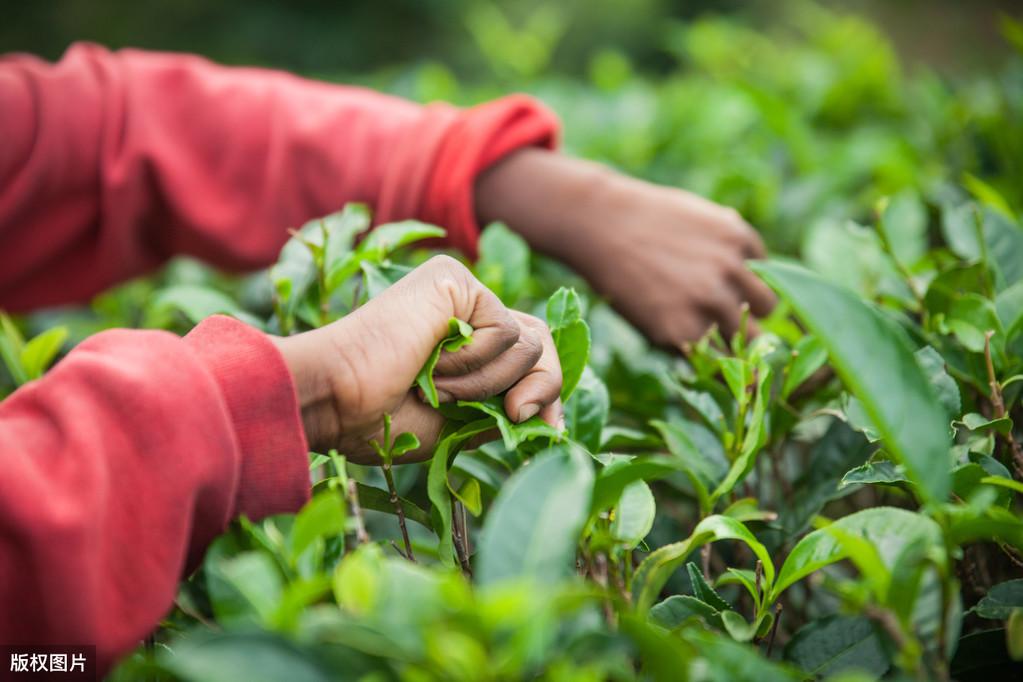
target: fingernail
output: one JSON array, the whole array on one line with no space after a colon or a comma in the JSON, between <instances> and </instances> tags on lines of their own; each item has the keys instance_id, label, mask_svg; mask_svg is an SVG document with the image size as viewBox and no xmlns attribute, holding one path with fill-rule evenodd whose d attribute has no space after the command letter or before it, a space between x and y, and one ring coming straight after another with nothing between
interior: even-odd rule
<instances>
[{"instance_id":1,"label":"fingernail","mask_svg":"<svg viewBox=\"0 0 1023 682\"><path fill-rule=\"evenodd\" d=\"M445 391L437 389L437 393L438 401L441 403L445 403L453 401L453 396L449 393Z\"/></svg>"},{"instance_id":2,"label":"fingernail","mask_svg":"<svg viewBox=\"0 0 1023 682\"><path fill-rule=\"evenodd\" d=\"M520 408L518 416L518 422L520 423L525 421L536 415L540 410L540 405L533 403L527 403Z\"/></svg>"},{"instance_id":3,"label":"fingernail","mask_svg":"<svg viewBox=\"0 0 1023 682\"><path fill-rule=\"evenodd\" d=\"M560 432L564 432L566 429L566 424L564 416L559 416L557 424L557 430Z\"/></svg>"}]
</instances>

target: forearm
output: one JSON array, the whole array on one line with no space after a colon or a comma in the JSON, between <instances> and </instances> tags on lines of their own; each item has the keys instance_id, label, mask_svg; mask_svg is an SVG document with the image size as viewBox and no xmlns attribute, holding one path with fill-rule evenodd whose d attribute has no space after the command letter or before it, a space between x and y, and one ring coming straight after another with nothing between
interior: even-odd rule
<instances>
[{"instance_id":1,"label":"forearm","mask_svg":"<svg viewBox=\"0 0 1023 682\"><path fill-rule=\"evenodd\" d=\"M186 565L195 565L206 545L239 513L254 517L297 510L309 494L308 464L289 377L282 360L261 334L223 317L207 321L184 340L163 332L117 330L98 335L79 346L44 378L24 386L0 405L0 519L0 641L8 644L95 643L103 667L137 644L170 607Z\"/></svg>"},{"instance_id":2,"label":"forearm","mask_svg":"<svg viewBox=\"0 0 1023 682\"><path fill-rule=\"evenodd\" d=\"M418 218L446 226L452 245L472 252L476 229L472 206L472 185L478 172L524 144L552 145L557 121L529 98L511 97L464 111L442 105L421 106L364 89L319 83L268 70L222 67L191 56L130 51L112 53L95 46L76 45L55 66L24 55L0 59L0 132L14 143L0 147L0 306L14 310L83 300L115 282L147 271L174 254L188 254L228 269L253 269L271 264L287 237L287 228L334 211L350 200L371 203L378 221Z\"/></svg>"}]
</instances>

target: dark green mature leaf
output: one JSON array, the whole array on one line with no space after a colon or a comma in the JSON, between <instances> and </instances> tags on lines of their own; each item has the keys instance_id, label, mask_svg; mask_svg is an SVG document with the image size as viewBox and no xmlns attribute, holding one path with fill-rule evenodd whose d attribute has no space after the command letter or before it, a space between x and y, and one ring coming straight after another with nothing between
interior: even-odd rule
<instances>
[{"instance_id":1,"label":"dark green mature leaf","mask_svg":"<svg viewBox=\"0 0 1023 682\"><path fill-rule=\"evenodd\" d=\"M945 411L917 362L904 332L848 291L832 285L802 267L778 262L753 264L758 274L787 300L805 324L819 336L828 349L833 364L844 382L862 403L885 441L888 450L899 457L924 498L943 500L951 487L948 467L950 446Z\"/></svg>"},{"instance_id":2,"label":"dark green mature leaf","mask_svg":"<svg viewBox=\"0 0 1023 682\"><path fill-rule=\"evenodd\" d=\"M732 605L721 597L706 581L700 569L694 563L690 562L686 564L686 569L690 582L694 597L707 604L717 611L727 611L733 609Z\"/></svg>"},{"instance_id":3,"label":"dark green mature leaf","mask_svg":"<svg viewBox=\"0 0 1023 682\"><path fill-rule=\"evenodd\" d=\"M839 485L839 489L858 484L892 484L909 482L902 466L888 460L879 460L874 462L868 462L847 472L843 477Z\"/></svg>"},{"instance_id":4,"label":"dark green mature leaf","mask_svg":"<svg viewBox=\"0 0 1023 682\"><path fill-rule=\"evenodd\" d=\"M483 230L478 243L479 257L475 265L475 272L482 283L497 294L506 305L513 306L523 294L527 286L530 272L530 250L525 240L502 223L492 223Z\"/></svg>"},{"instance_id":5,"label":"dark green mature leaf","mask_svg":"<svg viewBox=\"0 0 1023 682\"><path fill-rule=\"evenodd\" d=\"M805 529L811 518L821 510L826 503L849 491L839 491L839 483L848 470L863 463L874 449L861 434L851 429L843 422L836 419L818 442L814 445L806 472L796 481L787 505L779 509L779 523L789 533L795 534Z\"/></svg>"},{"instance_id":6,"label":"dark green mature leaf","mask_svg":"<svg viewBox=\"0 0 1023 682\"><path fill-rule=\"evenodd\" d=\"M999 584L992 587L976 606L973 610L978 615L984 618L999 620L1006 620L1014 609L1023 609L1023 579L1014 579Z\"/></svg>"},{"instance_id":7,"label":"dark green mature leaf","mask_svg":"<svg viewBox=\"0 0 1023 682\"><path fill-rule=\"evenodd\" d=\"M1009 656L1006 645L1006 631L1000 628L976 632L965 636L960 640L949 670L957 682L992 682L996 680L1011 680L1019 672L1019 663L1012 661Z\"/></svg>"},{"instance_id":8,"label":"dark green mature leaf","mask_svg":"<svg viewBox=\"0 0 1023 682\"><path fill-rule=\"evenodd\" d=\"M813 676L829 676L844 670L860 670L878 677L884 674L890 667L890 661L874 624L864 616L851 616L833 615L809 622L797 631L785 646L784 655L785 659L794 663Z\"/></svg>"},{"instance_id":9,"label":"dark green mature leaf","mask_svg":"<svg viewBox=\"0 0 1023 682\"><path fill-rule=\"evenodd\" d=\"M360 505L364 508L390 514L396 514L394 506L391 502L389 492L379 488L356 482ZM406 518L419 524L430 530L434 530L430 514L414 503L404 498L398 497Z\"/></svg>"},{"instance_id":10,"label":"dark green mature leaf","mask_svg":"<svg viewBox=\"0 0 1023 682\"><path fill-rule=\"evenodd\" d=\"M481 585L507 580L526 579L546 584L562 579L571 573L578 538L587 517L594 477L590 457L572 446L556 446L539 454L509 479L499 493L485 521L479 543L476 576Z\"/></svg>"}]
</instances>

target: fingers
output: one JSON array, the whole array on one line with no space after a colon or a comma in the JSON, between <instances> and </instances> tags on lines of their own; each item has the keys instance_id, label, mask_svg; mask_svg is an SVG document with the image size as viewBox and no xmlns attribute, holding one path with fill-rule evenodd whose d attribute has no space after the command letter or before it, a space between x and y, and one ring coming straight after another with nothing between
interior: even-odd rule
<instances>
[{"instance_id":1,"label":"fingers","mask_svg":"<svg viewBox=\"0 0 1023 682\"><path fill-rule=\"evenodd\" d=\"M480 400L505 391L526 374L540 359L543 349L540 333L529 326L519 324L518 340L508 349L488 363L471 372L456 376L435 376L435 383L441 402L447 402L453 400Z\"/></svg>"},{"instance_id":2,"label":"fingers","mask_svg":"<svg viewBox=\"0 0 1023 682\"><path fill-rule=\"evenodd\" d=\"M768 315L777 303L776 294L747 267L743 266L732 273L733 282L740 294L740 298L749 303L753 315L762 316Z\"/></svg>"},{"instance_id":3,"label":"fingers","mask_svg":"<svg viewBox=\"0 0 1023 682\"><path fill-rule=\"evenodd\" d=\"M542 354L536 363L505 395L504 405L506 413L515 421L522 422L538 414L549 424L557 426L561 418L562 411L559 398L562 386L562 372L556 349L550 333L545 324L536 318L520 313L519 318L522 324L532 328L540 337L542 345Z\"/></svg>"}]
</instances>

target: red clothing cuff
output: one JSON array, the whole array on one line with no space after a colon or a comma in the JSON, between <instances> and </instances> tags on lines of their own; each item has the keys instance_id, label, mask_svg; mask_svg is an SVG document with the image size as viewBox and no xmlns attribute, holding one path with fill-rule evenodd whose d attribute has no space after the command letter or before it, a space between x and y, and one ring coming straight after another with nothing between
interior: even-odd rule
<instances>
[{"instance_id":1,"label":"red clothing cuff","mask_svg":"<svg viewBox=\"0 0 1023 682\"><path fill-rule=\"evenodd\" d=\"M462 111L441 103L428 106L420 124L409 129L400 148L410 150L392 162L384 179L377 208L377 221L381 223L413 217L446 228L448 232L446 243L475 259L479 228L476 219L474 190L477 176L505 156L523 147L538 146L553 149L557 146L560 124L555 114L536 100L525 95L512 95Z\"/></svg>"},{"instance_id":2,"label":"red clothing cuff","mask_svg":"<svg viewBox=\"0 0 1023 682\"><path fill-rule=\"evenodd\" d=\"M270 515L297 511L309 499L310 487L307 447L292 377L279 351L264 334L230 317L214 316L203 321L186 336L185 340L209 369L219 386L231 417L241 456L238 486L231 518L241 515L257 520Z\"/></svg>"}]
</instances>

